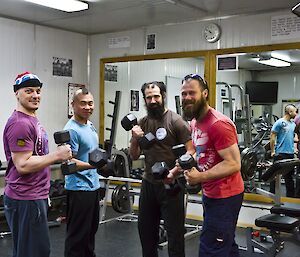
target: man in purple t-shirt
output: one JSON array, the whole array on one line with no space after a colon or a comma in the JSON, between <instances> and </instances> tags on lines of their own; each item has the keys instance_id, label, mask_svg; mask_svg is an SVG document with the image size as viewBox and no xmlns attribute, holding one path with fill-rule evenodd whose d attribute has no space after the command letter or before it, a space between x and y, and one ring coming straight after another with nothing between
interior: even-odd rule
<instances>
[{"instance_id":1,"label":"man in purple t-shirt","mask_svg":"<svg viewBox=\"0 0 300 257\"><path fill-rule=\"evenodd\" d=\"M26 72L17 76L15 81L14 90L17 101L17 108L8 120L4 130L3 136L4 148L8 165L5 178L6 182L4 200L5 215L13 237L13 257L48 257L50 254L50 244L48 227L47 222L47 201L50 185L50 180L49 165L59 161L67 160L72 158L71 150L69 145L59 146L56 151L49 153L48 148L48 140L46 132L36 117L36 112L40 103L41 90L42 84L37 76L28 72Z\"/></svg>"}]
</instances>

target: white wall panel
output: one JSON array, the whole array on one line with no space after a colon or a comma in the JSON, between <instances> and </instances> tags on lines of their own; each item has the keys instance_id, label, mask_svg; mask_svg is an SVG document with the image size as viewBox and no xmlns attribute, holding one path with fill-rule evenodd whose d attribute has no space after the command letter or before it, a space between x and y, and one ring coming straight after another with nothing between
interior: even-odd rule
<instances>
[{"instance_id":1,"label":"white wall panel","mask_svg":"<svg viewBox=\"0 0 300 257\"><path fill-rule=\"evenodd\" d=\"M35 34L33 25L0 18L0 47L1 65L0 74L1 80L0 85L1 89L0 100L1 106L0 131L1 135L0 146L0 160L4 161L5 160L2 137L5 124L11 114L16 107L16 102L13 90L14 80L17 74L25 70L35 70L35 61L34 40Z\"/></svg>"},{"instance_id":2,"label":"white wall panel","mask_svg":"<svg viewBox=\"0 0 300 257\"><path fill-rule=\"evenodd\" d=\"M87 84L87 36L75 33L68 32L16 21L13 20L0 18L0 45L1 65L0 74L1 80L0 84L1 90L0 98L1 108L0 131L2 137L4 127L8 118L16 107L17 103L13 91L13 86L16 75L26 71L36 73L44 84L42 91L42 98L41 105L38 111L38 117L47 130L51 144L50 149L55 148L53 137L53 132L62 129L67 120L67 90L69 81L70 82ZM73 78L52 77L52 57L61 57L73 60ZM0 160L5 160L3 148L3 142L1 138L0 143Z\"/></svg>"},{"instance_id":3,"label":"white wall panel","mask_svg":"<svg viewBox=\"0 0 300 257\"><path fill-rule=\"evenodd\" d=\"M36 28L36 59L37 73L44 82L45 80L43 91L43 98L39 112L39 116L42 124L46 127L51 144L50 143L52 149L55 147L53 137L54 132L63 128L68 119L68 111L67 107L68 99L68 83L72 83L87 84L87 37L84 35L38 26ZM72 59L72 77L52 76L52 65L53 57L59 57L67 59ZM100 105L96 102L96 109Z\"/></svg>"}]
</instances>

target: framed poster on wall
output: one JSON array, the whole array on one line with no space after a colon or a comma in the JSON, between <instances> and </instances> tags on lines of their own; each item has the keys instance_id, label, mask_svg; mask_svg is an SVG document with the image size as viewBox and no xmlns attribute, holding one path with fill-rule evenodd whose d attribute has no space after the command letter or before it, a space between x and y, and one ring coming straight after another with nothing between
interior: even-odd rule
<instances>
[{"instance_id":1,"label":"framed poster on wall","mask_svg":"<svg viewBox=\"0 0 300 257\"><path fill-rule=\"evenodd\" d=\"M68 118L71 118L73 115L72 100L75 92L79 89L85 88L85 85L81 84L72 83L68 83Z\"/></svg>"},{"instance_id":2,"label":"framed poster on wall","mask_svg":"<svg viewBox=\"0 0 300 257\"><path fill-rule=\"evenodd\" d=\"M69 59L57 57L53 57L53 60L52 65L53 69L52 72L53 76L57 76L72 77L72 59Z\"/></svg>"},{"instance_id":3,"label":"framed poster on wall","mask_svg":"<svg viewBox=\"0 0 300 257\"><path fill-rule=\"evenodd\" d=\"M131 90L131 106L130 111L139 111L139 91L133 90Z\"/></svg>"}]
</instances>

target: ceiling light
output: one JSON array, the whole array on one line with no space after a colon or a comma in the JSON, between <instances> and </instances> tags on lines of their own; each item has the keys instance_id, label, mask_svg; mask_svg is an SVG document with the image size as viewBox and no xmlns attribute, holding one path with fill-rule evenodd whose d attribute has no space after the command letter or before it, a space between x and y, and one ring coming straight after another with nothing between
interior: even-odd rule
<instances>
[{"instance_id":1,"label":"ceiling light","mask_svg":"<svg viewBox=\"0 0 300 257\"><path fill-rule=\"evenodd\" d=\"M88 4L77 0L25 0L25 1L40 5L56 9L67 12L72 12L84 10L88 9Z\"/></svg>"},{"instance_id":2,"label":"ceiling light","mask_svg":"<svg viewBox=\"0 0 300 257\"><path fill-rule=\"evenodd\" d=\"M299 17L300 17L300 2L291 9L293 13Z\"/></svg>"},{"instance_id":3,"label":"ceiling light","mask_svg":"<svg viewBox=\"0 0 300 257\"><path fill-rule=\"evenodd\" d=\"M289 62L274 58L270 57L266 58L267 57L260 57L262 58L257 58L257 62L261 63L262 64L271 66L280 67L287 67L291 66L291 62L290 64Z\"/></svg>"},{"instance_id":4,"label":"ceiling light","mask_svg":"<svg viewBox=\"0 0 300 257\"><path fill-rule=\"evenodd\" d=\"M289 55L289 52L276 51L272 51L274 52L271 52L271 57L275 58L276 59L282 60L287 62L291 62L292 60Z\"/></svg>"}]
</instances>

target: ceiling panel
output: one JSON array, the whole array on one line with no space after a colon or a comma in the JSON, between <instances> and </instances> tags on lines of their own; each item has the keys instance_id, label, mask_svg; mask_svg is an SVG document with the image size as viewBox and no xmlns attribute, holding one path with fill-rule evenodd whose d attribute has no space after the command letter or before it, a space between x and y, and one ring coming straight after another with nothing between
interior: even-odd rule
<instances>
[{"instance_id":1,"label":"ceiling panel","mask_svg":"<svg viewBox=\"0 0 300 257\"><path fill-rule=\"evenodd\" d=\"M300 1L298 0L250 0L252 1L244 0L88 0L90 6L88 10L72 13L68 13L40 6L20 0L0 0L0 16L33 23L41 25L50 26L80 33L87 34L94 34L119 31L138 28L145 26L157 25L176 22L180 22L213 18L230 15L240 15L267 12L290 9Z\"/></svg>"}]
</instances>

